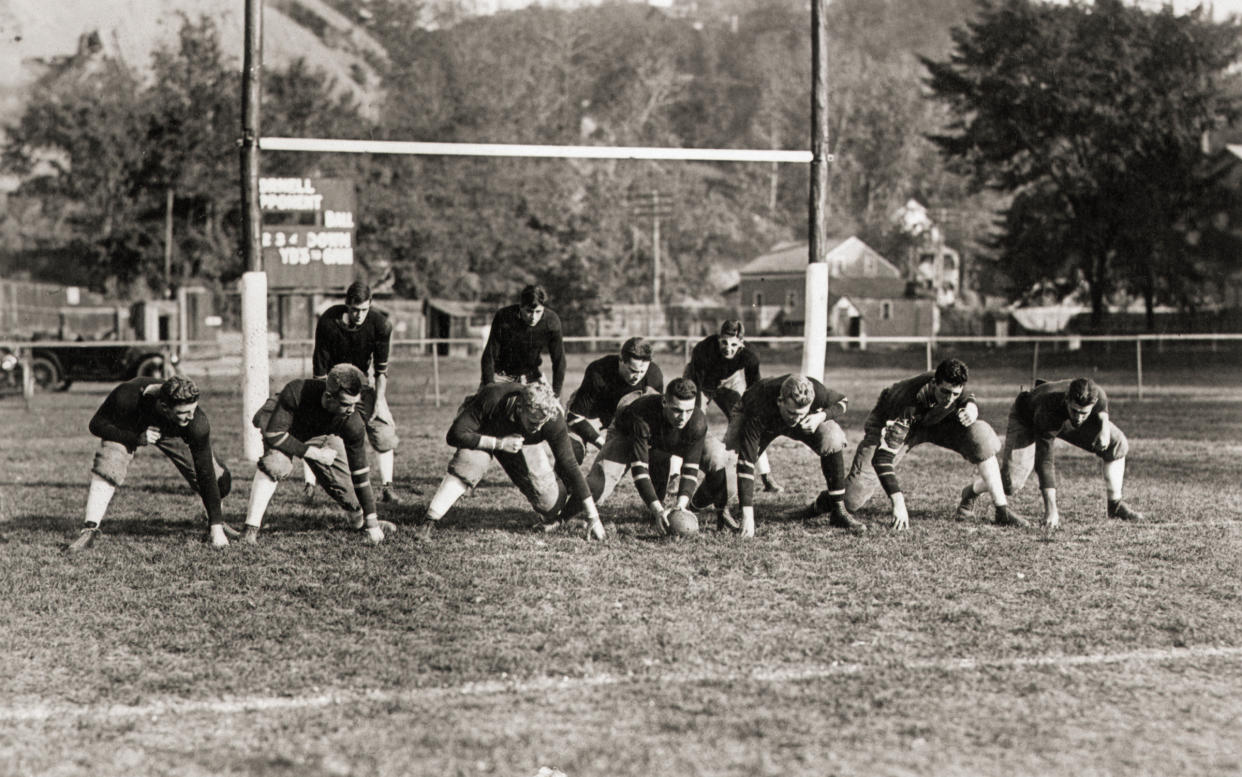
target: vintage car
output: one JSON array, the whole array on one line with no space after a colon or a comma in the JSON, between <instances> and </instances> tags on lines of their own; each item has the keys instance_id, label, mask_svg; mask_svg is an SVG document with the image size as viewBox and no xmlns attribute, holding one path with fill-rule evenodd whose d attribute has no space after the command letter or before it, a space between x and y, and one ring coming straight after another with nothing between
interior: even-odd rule
<instances>
[{"instance_id":1,"label":"vintage car","mask_svg":"<svg viewBox=\"0 0 1242 777\"><path fill-rule=\"evenodd\" d=\"M175 367L168 362L165 351L154 344L130 345L101 342L62 343L50 340L36 340L28 345L31 349L31 368L36 389L64 391L75 381L95 381L120 382L137 376L166 377Z\"/></svg>"}]
</instances>

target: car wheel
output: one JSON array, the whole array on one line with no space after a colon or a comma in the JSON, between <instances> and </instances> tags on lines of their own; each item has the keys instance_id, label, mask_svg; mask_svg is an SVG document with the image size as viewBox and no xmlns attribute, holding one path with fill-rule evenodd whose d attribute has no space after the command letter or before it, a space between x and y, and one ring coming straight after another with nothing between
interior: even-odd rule
<instances>
[{"instance_id":1,"label":"car wheel","mask_svg":"<svg viewBox=\"0 0 1242 777\"><path fill-rule=\"evenodd\" d=\"M150 356L140 361L135 374L139 377L146 377L162 379L166 378L165 359L161 356Z\"/></svg>"},{"instance_id":2,"label":"car wheel","mask_svg":"<svg viewBox=\"0 0 1242 777\"><path fill-rule=\"evenodd\" d=\"M59 369L53 360L40 356L32 359L31 364L32 374L35 386L41 390L53 390L59 388L62 382Z\"/></svg>"}]
</instances>

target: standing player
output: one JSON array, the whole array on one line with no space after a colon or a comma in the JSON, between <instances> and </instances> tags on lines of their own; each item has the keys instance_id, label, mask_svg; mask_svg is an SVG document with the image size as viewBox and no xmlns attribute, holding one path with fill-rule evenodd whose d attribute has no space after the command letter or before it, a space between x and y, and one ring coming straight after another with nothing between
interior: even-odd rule
<instances>
[{"instance_id":1,"label":"standing player","mask_svg":"<svg viewBox=\"0 0 1242 777\"><path fill-rule=\"evenodd\" d=\"M374 370L374 396L373 409L364 420L369 443L376 452L381 479L381 502L398 502L393 487L395 449L399 442L393 417L386 398L392 326L385 313L372 307L372 293L367 284L360 281L352 283L346 290L344 304L330 306L319 318L316 328L312 364L314 378L322 380L333 366L342 363L354 364L365 376L370 368ZM304 481L307 494L313 493L316 480L310 465L304 463ZM414 493L422 493L416 487Z\"/></svg>"},{"instance_id":2,"label":"standing player","mask_svg":"<svg viewBox=\"0 0 1242 777\"><path fill-rule=\"evenodd\" d=\"M571 494L586 510L590 523L588 537L600 540L605 539L605 531L583 475L577 466L560 402L547 384L494 383L486 385L464 401L447 435L447 443L457 449L448 465L448 472L439 485L417 530L416 537L423 540L429 539L433 528L463 494L478 484L494 458L544 521L556 521ZM553 461L549 462L543 446L544 441L551 450Z\"/></svg>"},{"instance_id":3,"label":"standing player","mask_svg":"<svg viewBox=\"0 0 1242 777\"><path fill-rule=\"evenodd\" d=\"M209 524L209 538L215 547L228 546L228 535L238 535L222 521L221 499L231 490L231 473L214 457L207 415L198 405L200 393L192 380L175 375L163 381L147 377L138 377L122 383L110 392L89 423L89 432L102 439L92 466L85 515L85 524L77 538L66 549L74 554L91 547L99 534L99 527L116 489L124 484L128 468L138 448L153 445L170 460L203 502Z\"/></svg>"},{"instance_id":4,"label":"standing player","mask_svg":"<svg viewBox=\"0 0 1242 777\"><path fill-rule=\"evenodd\" d=\"M742 513L740 529L743 537L753 537L755 529L753 497L756 462L773 439L781 435L804 443L820 456L821 469L827 487L809 507L793 512L790 516L805 519L828 513L830 525L860 531L867 528L847 514L843 505L845 472L843 451L846 445L845 435L835 420L845 413L848 399L841 393L827 388L821 382L805 376L790 374L761 380L747 389L730 420L725 439L727 449L737 452L737 491Z\"/></svg>"},{"instance_id":5,"label":"standing player","mask_svg":"<svg viewBox=\"0 0 1242 777\"><path fill-rule=\"evenodd\" d=\"M364 403L366 375L353 364L338 364L329 369L324 379L299 379L289 382L276 397L270 398L253 418L254 425L261 430L264 447L253 481L243 540L255 545L265 512L280 480L291 474L293 457L301 457L310 465L318 481L329 495L348 515L352 529L365 529L369 542L378 543L396 528L392 523L379 521L369 475L366 426L363 418L373 410Z\"/></svg>"},{"instance_id":6,"label":"standing player","mask_svg":"<svg viewBox=\"0 0 1242 777\"><path fill-rule=\"evenodd\" d=\"M1033 467L1037 472L1044 503L1044 525L1051 530L1057 529L1060 521L1056 500L1054 441L1058 438L1100 457L1107 493L1107 517L1136 521L1144 517L1121 501L1128 442L1123 432L1110 421L1108 398L1104 391L1089 378L1051 382L1037 381L1033 390L1021 392L1010 409L1001 464L1001 474L1005 492L1010 497L1023 487ZM987 489L981 480L975 480L963 490L958 516L965 517L972 513L975 498Z\"/></svg>"},{"instance_id":7,"label":"standing player","mask_svg":"<svg viewBox=\"0 0 1242 777\"><path fill-rule=\"evenodd\" d=\"M534 383L546 380L540 370L542 350L546 348L552 365L551 386L556 397L561 395L566 369L561 323L556 313L545 307L547 293L541 286L528 285L521 292L518 304L504 307L495 314L481 360L481 386L496 382Z\"/></svg>"},{"instance_id":8,"label":"standing player","mask_svg":"<svg viewBox=\"0 0 1242 777\"><path fill-rule=\"evenodd\" d=\"M666 530L668 510L663 505L666 490L670 487L670 473L675 466L681 468L675 508L685 509L692 504L697 508L715 505L718 528L738 528L727 509L731 497L727 468L728 454L722 442L706 436L707 424L703 411L697 408L697 388L690 379L678 378L670 382L662 395L650 394L637 397L620 409L587 477L587 483L597 504L602 504L610 495L627 470L631 472L635 486L654 523L663 534ZM572 515L576 509L568 507L564 515Z\"/></svg>"},{"instance_id":9,"label":"standing player","mask_svg":"<svg viewBox=\"0 0 1242 777\"><path fill-rule=\"evenodd\" d=\"M581 385L571 396L568 407L567 421L575 448L575 456L580 465L584 459L587 444L600 448L603 443L601 432L612 423L622 398L630 394L659 393L665 388L661 369L652 362L652 345L640 337L633 337L624 342L618 355L609 355L591 362L586 368Z\"/></svg>"},{"instance_id":10,"label":"standing player","mask_svg":"<svg viewBox=\"0 0 1242 777\"><path fill-rule=\"evenodd\" d=\"M758 355L744 344L744 326L740 320L727 320L722 323L719 334L706 337L692 349L690 360L685 369L684 376L695 382L700 393L700 405L706 413L705 397L708 402L714 401L727 418L731 420L743 393L759 381L760 373ZM774 480L766 453L761 453L756 466L766 492L779 492L784 489Z\"/></svg>"},{"instance_id":11,"label":"standing player","mask_svg":"<svg viewBox=\"0 0 1242 777\"><path fill-rule=\"evenodd\" d=\"M984 421L978 419L978 407L973 394L963 393L968 379L968 367L958 359L946 359L936 369L893 384L884 390L865 422L864 438L857 448L847 479L846 508L854 512L868 501L878 480L891 500L894 530L908 529L908 512L894 469L908 450L926 441L956 452L976 465L982 481L994 500L997 525L1029 526L1027 522L1008 508L996 457L1001 445L993 429Z\"/></svg>"}]
</instances>

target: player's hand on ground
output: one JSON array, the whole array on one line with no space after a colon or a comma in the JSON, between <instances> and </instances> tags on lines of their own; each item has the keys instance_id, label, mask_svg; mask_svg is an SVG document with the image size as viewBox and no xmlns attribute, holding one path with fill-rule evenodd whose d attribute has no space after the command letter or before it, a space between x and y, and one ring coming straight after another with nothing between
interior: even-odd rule
<instances>
[{"instance_id":1,"label":"player's hand on ground","mask_svg":"<svg viewBox=\"0 0 1242 777\"><path fill-rule=\"evenodd\" d=\"M1049 533L1056 531L1060 525L1059 513L1055 509L1046 512L1043 524L1044 529Z\"/></svg>"},{"instance_id":2,"label":"player's hand on ground","mask_svg":"<svg viewBox=\"0 0 1242 777\"><path fill-rule=\"evenodd\" d=\"M904 503L900 504L894 503L892 510L892 521L891 528L895 531L903 531L908 530L909 526L908 522L909 518L907 509Z\"/></svg>"},{"instance_id":3,"label":"player's hand on ground","mask_svg":"<svg viewBox=\"0 0 1242 777\"><path fill-rule=\"evenodd\" d=\"M753 512L744 509L740 524L740 536L744 538L753 538L755 534L755 521Z\"/></svg>"},{"instance_id":4,"label":"player's hand on ground","mask_svg":"<svg viewBox=\"0 0 1242 777\"><path fill-rule=\"evenodd\" d=\"M667 534L668 528L668 522L667 518L669 511L660 504L656 503L648 506L648 511L658 530L661 535Z\"/></svg>"},{"instance_id":5,"label":"player's hand on ground","mask_svg":"<svg viewBox=\"0 0 1242 777\"><path fill-rule=\"evenodd\" d=\"M524 438L519 435L509 435L499 439L497 446L497 450L510 453L517 453L521 451L524 443Z\"/></svg>"},{"instance_id":6,"label":"player's hand on ground","mask_svg":"<svg viewBox=\"0 0 1242 777\"><path fill-rule=\"evenodd\" d=\"M957 414L958 421L965 427L971 426L978 419L978 407L972 402L968 402L965 406L960 409Z\"/></svg>"},{"instance_id":7,"label":"player's hand on ground","mask_svg":"<svg viewBox=\"0 0 1242 777\"><path fill-rule=\"evenodd\" d=\"M155 445L161 438L161 434L158 427L151 426L146 429L139 438L139 445Z\"/></svg>"},{"instance_id":8,"label":"player's hand on ground","mask_svg":"<svg viewBox=\"0 0 1242 777\"><path fill-rule=\"evenodd\" d=\"M586 538L588 540L603 541L606 537L606 533L602 521L598 515L589 518L589 523Z\"/></svg>"},{"instance_id":9,"label":"player's hand on ground","mask_svg":"<svg viewBox=\"0 0 1242 777\"><path fill-rule=\"evenodd\" d=\"M330 447L313 446L309 446L304 455L305 459L318 463L324 466L330 466L334 463L336 456L336 451Z\"/></svg>"}]
</instances>

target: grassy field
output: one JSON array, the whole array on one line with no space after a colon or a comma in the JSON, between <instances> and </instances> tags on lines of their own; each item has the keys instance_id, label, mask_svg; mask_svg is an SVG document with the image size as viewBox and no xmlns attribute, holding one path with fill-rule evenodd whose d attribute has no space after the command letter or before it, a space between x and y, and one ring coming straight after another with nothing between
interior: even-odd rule
<instances>
[{"instance_id":1,"label":"grassy field","mask_svg":"<svg viewBox=\"0 0 1242 777\"><path fill-rule=\"evenodd\" d=\"M415 544L406 531L374 549L343 528L325 495L308 504L286 483L272 502L261 546L216 552L202 544L201 506L161 455L144 450L114 502L97 547L73 559L59 552L79 527L94 444L85 425L109 386L75 386L69 393L0 400L0 587L0 775L108 775L567 775L1235 775L1242 771L1242 472L1242 368L1209 364L1159 376L1141 403L1126 386L1125 365L1096 373L1115 398L1112 415L1132 440L1126 495L1149 519L1138 526L1107 520L1097 462L1074 449L1059 450L1062 531L1054 537L950 519L969 465L942 450L919 448L902 466L913 528L900 536L885 529L885 504L874 500L859 516L872 524L864 536L776 518L819 490L819 467L808 451L778 440L770 454L787 492L759 495L759 532L753 542L711 532L683 541L660 540L643 521L632 485L623 486L602 510L611 535L606 544L528 532L531 513L498 468L450 514L431 547ZM451 453L442 438L475 367L445 361L442 405L430 402L426 363L400 365L393 405L403 439L397 484L433 490ZM213 378L203 402L236 480L225 514L240 525L254 468L241 460L236 379ZM856 443L866 411L883 385L921 366L916 360L882 368L833 370L828 381L852 396L845 429ZM999 426L1027 367L975 371L984 418ZM1027 517L1039 517L1034 481L1014 502ZM397 523L409 522L416 506L387 511ZM566 385L575 386L585 357L577 357Z\"/></svg>"}]
</instances>

